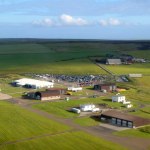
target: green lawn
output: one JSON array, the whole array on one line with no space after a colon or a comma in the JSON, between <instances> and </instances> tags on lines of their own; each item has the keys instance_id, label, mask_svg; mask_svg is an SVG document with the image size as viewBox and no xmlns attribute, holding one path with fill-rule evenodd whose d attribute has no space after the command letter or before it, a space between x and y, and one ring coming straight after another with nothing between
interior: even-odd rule
<instances>
[{"instance_id":1,"label":"green lawn","mask_svg":"<svg viewBox=\"0 0 150 150\"><path fill-rule=\"evenodd\" d=\"M70 129L70 127L65 126L67 125L60 124L54 121L50 120L47 119L41 116L35 114L19 107L15 105L4 101L0 101L0 144L6 142L20 139L27 138L44 134L52 133L56 133Z\"/></svg>"},{"instance_id":2,"label":"green lawn","mask_svg":"<svg viewBox=\"0 0 150 150\"><path fill-rule=\"evenodd\" d=\"M130 129L116 132L113 134L120 136L133 137L147 138L150 138L150 133L148 133L140 131L140 127L139 129Z\"/></svg>"},{"instance_id":3,"label":"green lawn","mask_svg":"<svg viewBox=\"0 0 150 150\"><path fill-rule=\"evenodd\" d=\"M115 144L111 142L109 142L100 138L95 137L91 135L87 134L83 132L73 132L69 133L66 133L49 137L45 137L37 139L29 140L31 141L26 141L19 143L3 146L0 147L4 150L32 150L34 149L39 150L43 149L56 150L88 150L86 149L95 150L99 150L97 149L106 150L124 150L126 149L118 144Z\"/></svg>"},{"instance_id":4,"label":"green lawn","mask_svg":"<svg viewBox=\"0 0 150 150\"><path fill-rule=\"evenodd\" d=\"M82 126L94 126L100 124L100 122L93 119L94 118L86 117L82 117L74 119L74 122Z\"/></svg>"}]
</instances>

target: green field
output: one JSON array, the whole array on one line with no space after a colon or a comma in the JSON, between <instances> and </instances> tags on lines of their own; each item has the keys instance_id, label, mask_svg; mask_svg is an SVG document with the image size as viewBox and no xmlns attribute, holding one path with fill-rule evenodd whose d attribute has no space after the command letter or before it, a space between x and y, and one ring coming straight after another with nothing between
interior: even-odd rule
<instances>
[{"instance_id":1,"label":"green field","mask_svg":"<svg viewBox=\"0 0 150 150\"><path fill-rule=\"evenodd\" d=\"M126 65L102 65L104 66L109 70L115 74L126 74L124 75L133 74L137 74L150 75L150 68L149 70L150 66L150 63L146 63L142 64L138 64Z\"/></svg>"},{"instance_id":2,"label":"green field","mask_svg":"<svg viewBox=\"0 0 150 150\"><path fill-rule=\"evenodd\" d=\"M148 128L149 129L149 133L147 132L142 132L141 129L143 128L135 129L130 129L122 131L116 132L113 134L120 136L133 137L149 138L150 138L150 126L146 126L148 127L142 127L144 128Z\"/></svg>"},{"instance_id":3,"label":"green field","mask_svg":"<svg viewBox=\"0 0 150 150\"><path fill-rule=\"evenodd\" d=\"M0 101L0 144L4 143L5 142L13 141L15 140L27 138L44 134L49 134L61 132L67 130L71 128L67 126L45 118L41 116L35 114L19 107L13 104L7 103L9 102Z\"/></svg>"},{"instance_id":4,"label":"green field","mask_svg":"<svg viewBox=\"0 0 150 150\"><path fill-rule=\"evenodd\" d=\"M3 150L32 150L34 149L39 150L43 149L58 150L76 150L74 149L81 150L88 150L86 149L94 150L98 149L107 150L125 150L125 148L116 144L103 140L103 139L92 136L83 132L73 132L69 133L66 133L58 135L55 135L50 137L46 137L38 139L34 139L29 141L26 141L19 143L3 146L2 147Z\"/></svg>"},{"instance_id":5,"label":"green field","mask_svg":"<svg viewBox=\"0 0 150 150\"><path fill-rule=\"evenodd\" d=\"M53 103L51 102L40 103L33 105L33 108L37 108L42 110L53 114L56 115L67 118L71 118L76 117L79 115L68 111L69 110L71 109L69 108L75 107L79 107L81 103L82 104L92 104L90 103L96 104L105 103L112 107L119 108L121 108L122 104L120 103L113 103L111 100L111 96L110 98L110 99L109 99L105 97L103 98L88 98L77 100L63 101L62 99L62 101Z\"/></svg>"},{"instance_id":6,"label":"green field","mask_svg":"<svg viewBox=\"0 0 150 150\"><path fill-rule=\"evenodd\" d=\"M64 74L107 74L105 72L90 62L88 58L91 57L104 57L108 54L118 55L123 53L130 54L130 53L138 57L143 56L141 57L149 58L149 51L138 50L139 46L143 45L143 42L125 42L103 41L97 41L99 42L91 41L86 42L80 41L42 41L33 41L28 40L23 41L19 41L10 42L4 41L0 43L0 70L1 70L0 74L11 73L23 73L32 72L41 73ZM132 70L137 73L141 72L145 74L149 74L149 72L146 68L150 65L144 66L135 65L132 67L130 67L130 71L125 67L121 68L114 68L115 73L119 74L123 72L128 73Z\"/></svg>"},{"instance_id":7,"label":"green field","mask_svg":"<svg viewBox=\"0 0 150 150\"><path fill-rule=\"evenodd\" d=\"M56 149L69 150L79 149L83 150L89 148L92 150L98 149L100 147L107 150L125 149L125 148L117 144L112 143L101 138L98 138L83 132L79 131L70 131L71 128L67 126L45 118L41 116L28 111L13 104L4 101L0 101L0 117L0 149L3 150L30 150L34 149L38 150L45 149L58 150ZM111 147L109 146L111 143Z\"/></svg>"},{"instance_id":8,"label":"green field","mask_svg":"<svg viewBox=\"0 0 150 150\"><path fill-rule=\"evenodd\" d=\"M101 124L100 123L100 122L93 119L94 118L86 117L82 117L74 119L74 122L82 126L93 126Z\"/></svg>"}]
</instances>

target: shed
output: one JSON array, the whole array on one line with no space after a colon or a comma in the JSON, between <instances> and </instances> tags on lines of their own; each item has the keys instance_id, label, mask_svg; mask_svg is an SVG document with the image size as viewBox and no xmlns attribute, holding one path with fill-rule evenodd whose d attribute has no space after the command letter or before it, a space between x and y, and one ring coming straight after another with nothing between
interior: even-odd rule
<instances>
[{"instance_id":1,"label":"shed","mask_svg":"<svg viewBox=\"0 0 150 150\"><path fill-rule=\"evenodd\" d=\"M100 117L101 120L114 125L126 127L131 128L138 127L146 125L149 125L150 123L150 119L147 119L132 115L129 115L129 114L118 111L112 110L108 110L110 111L107 111L101 114Z\"/></svg>"},{"instance_id":2,"label":"shed","mask_svg":"<svg viewBox=\"0 0 150 150\"><path fill-rule=\"evenodd\" d=\"M106 62L106 64L111 65L118 65L122 64L121 59L107 59Z\"/></svg>"},{"instance_id":3,"label":"shed","mask_svg":"<svg viewBox=\"0 0 150 150\"><path fill-rule=\"evenodd\" d=\"M115 84L108 83L106 84L100 84L94 85L94 90L98 90L102 91L106 90L108 92L116 91L116 87L117 88Z\"/></svg>"}]
</instances>

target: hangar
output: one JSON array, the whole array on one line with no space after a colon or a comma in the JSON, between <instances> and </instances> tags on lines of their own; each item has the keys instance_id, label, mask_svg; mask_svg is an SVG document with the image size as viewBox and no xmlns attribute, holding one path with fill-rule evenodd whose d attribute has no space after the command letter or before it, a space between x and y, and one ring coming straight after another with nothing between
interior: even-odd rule
<instances>
[{"instance_id":1,"label":"hangar","mask_svg":"<svg viewBox=\"0 0 150 150\"><path fill-rule=\"evenodd\" d=\"M139 126L149 125L150 123L150 119L147 119L132 115L128 114L118 111L112 110L108 110L110 111L107 111L101 114L100 117L101 121L103 121L114 125L126 127L130 128L141 127Z\"/></svg>"}]
</instances>

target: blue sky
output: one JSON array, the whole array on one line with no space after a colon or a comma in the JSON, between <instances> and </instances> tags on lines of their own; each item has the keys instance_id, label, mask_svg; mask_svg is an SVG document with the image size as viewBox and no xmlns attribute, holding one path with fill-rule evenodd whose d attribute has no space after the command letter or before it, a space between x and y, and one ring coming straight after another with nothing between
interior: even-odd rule
<instances>
[{"instance_id":1,"label":"blue sky","mask_svg":"<svg viewBox=\"0 0 150 150\"><path fill-rule=\"evenodd\" d=\"M0 38L60 38L83 39L150 39L150 0L0 0Z\"/></svg>"}]
</instances>

